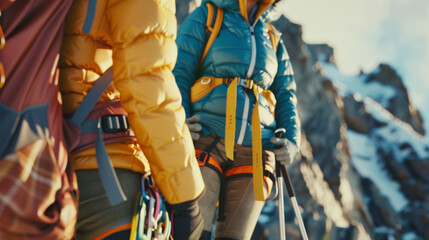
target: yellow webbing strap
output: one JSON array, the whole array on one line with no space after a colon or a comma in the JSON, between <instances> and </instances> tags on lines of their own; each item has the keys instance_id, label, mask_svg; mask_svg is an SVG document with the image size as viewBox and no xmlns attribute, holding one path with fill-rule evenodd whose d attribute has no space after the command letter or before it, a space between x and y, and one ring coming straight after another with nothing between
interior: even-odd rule
<instances>
[{"instance_id":1,"label":"yellow webbing strap","mask_svg":"<svg viewBox=\"0 0 429 240\"><path fill-rule=\"evenodd\" d=\"M236 109L237 87L237 78L235 78L230 84L227 90L227 99L225 127L225 150L227 158L234 160L234 149L235 137L236 115Z\"/></svg>"},{"instance_id":2,"label":"yellow webbing strap","mask_svg":"<svg viewBox=\"0 0 429 240\"><path fill-rule=\"evenodd\" d=\"M208 8L208 14L206 22L206 32L210 31L209 39L207 41L200 61L199 68L200 68L210 48L217 36L219 32L222 25L224 10L221 8L217 8L216 17L215 22L213 28L211 25L213 17L214 9L213 5L210 3L205 4Z\"/></svg>"},{"instance_id":3,"label":"yellow webbing strap","mask_svg":"<svg viewBox=\"0 0 429 240\"><path fill-rule=\"evenodd\" d=\"M229 84L227 91L225 133L225 149L226 155L229 159L234 160L235 129L236 125L236 110L237 86L241 80L240 78L235 78L231 81L229 79L210 77L201 77L191 88L191 101L192 103L200 99L210 92L214 88L223 84ZM252 142L253 162L254 170L253 175L255 199L259 201L264 201L263 186L263 168L262 145L259 111L259 104L256 103L252 115ZM253 83L250 79L245 83L252 90L258 103L260 93L265 99L266 99L272 112L274 112L276 102L273 92L266 90Z\"/></svg>"},{"instance_id":4,"label":"yellow webbing strap","mask_svg":"<svg viewBox=\"0 0 429 240\"><path fill-rule=\"evenodd\" d=\"M223 84L229 84L229 82L224 78L219 78L204 76L206 77L202 77L195 82L192 86L190 95L191 99L191 103L193 103L199 100L205 96L216 87ZM269 90L264 90L263 88L259 87L258 86L258 90L261 95L267 100L268 106L273 114L274 114L275 109L276 101L274 94Z\"/></svg>"},{"instance_id":5,"label":"yellow webbing strap","mask_svg":"<svg viewBox=\"0 0 429 240\"><path fill-rule=\"evenodd\" d=\"M253 174L254 194L255 200L260 201L264 201L263 176L263 166L262 145L261 132L259 112L259 106L258 101L259 97L258 90L258 86L254 84L253 88L253 92L255 96L256 101L254 105L252 116L252 142L253 164Z\"/></svg>"},{"instance_id":6,"label":"yellow webbing strap","mask_svg":"<svg viewBox=\"0 0 429 240\"><path fill-rule=\"evenodd\" d=\"M208 33L208 31L212 31L212 29L211 25L213 17L214 12L213 8L214 9L213 5L211 3L207 3L206 5L208 9L207 17L206 22L206 33Z\"/></svg>"},{"instance_id":7,"label":"yellow webbing strap","mask_svg":"<svg viewBox=\"0 0 429 240\"><path fill-rule=\"evenodd\" d=\"M137 239L137 232L139 220L140 209L140 201L142 201L141 196L142 195L138 195L135 200L135 204L133 213L131 229L130 238L130 240L134 240Z\"/></svg>"},{"instance_id":8,"label":"yellow webbing strap","mask_svg":"<svg viewBox=\"0 0 429 240\"><path fill-rule=\"evenodd\" d=\"M258 87L256 84L251 86L256 99L256 101L252 116L252 146L253 172L253 176L254 192L255 200L260 201L264 201L263 174L263 163L262 148L261 131L259 113L259 106L258 102L259 96ZM237 89L237 85L241 79L235 78L230 84L227 90L226 122L225 123L225 149L226 155L229 159L234 160L235 129L236 123L236 109Z\"/></svg>"},{"instance_id":9,"label":"yellow webbing strap","mask_svg":"<svg viewBox=\"0 0 429 240\"><path fill-rule=\"evenodd\" d=\"M275 33L276 29L273 25L268 22L266 22L267 27L268 25L270 39L273 47L274 52L277 52L278 44L278 35Z\"/></svg>"},{"instance_id":10,"label":"yellow webbing strap","mask_svg":"<svg viewBox=\"0 0 429 240\"><path fill-rule=\"evenodd\" d=\"M216 87L225 83L223 78L206 77L202 77L196 81L192 86L190 92L190 98L192 104L205 96Z\"/></svg>"}]
</instances>

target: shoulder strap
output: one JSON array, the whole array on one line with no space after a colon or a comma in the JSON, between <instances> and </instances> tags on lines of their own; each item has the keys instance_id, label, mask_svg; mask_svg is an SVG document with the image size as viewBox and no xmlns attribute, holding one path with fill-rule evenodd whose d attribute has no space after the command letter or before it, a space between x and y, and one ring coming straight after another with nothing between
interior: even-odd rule
<instances>
[{"instance_id":1,"label":"shoulder strap","mask_svg":"<svg viewBox=\"0 0 429 240\"><path fill-rule=\"evenodd\" d=\"M207 41L200 61L199 68L200 68L206 56L209 49L216 38L220 30L222 23L223 19L224 11L222 8L218 8L211 3L207 3L206 5L208 9L206 24ZM213 21L215 10L216 12L216 16L214 21Z\"/></svg>"},{"instance_id":2,"label":"shoulder strap","mask_svg":"<svg viewBox=\"0 0 429 240\"><path fill-rule=\"evenodd\" d=\"M217 36L219 32L222 25L223 17L224 13L224 9L215 7L212 3L208 2L206 5L208 9L206 24L207 41L203 51L198 70L204 61L207 54L210 48ZM271 23L267 22L266 23L268 27L270 39L271 40L274 51L277 52L278 44L279 42L278 35L275 33L276 29ZM215 11L216 12L215 19L214 17Z\"/></svg>"},{"instance_id":3,"label":"shoulder strap","mask_svg":"<svg viewBox=\"0 0 429 240\"><path fill-rule=\"evenodd\" d=\"M76 125L80 127L90 112L98 101L101 96L112 82L113 76L113 70L111 66L109 69L105 71L90 90L81 103L71 118L70 121Z\"/></svg>"},{"instance_id":4,"label":"shoulder strap","mask_svg":"<svg viewBox=\"0 0 429 240\"><path fill-rule=\"evenodd\" d=\"M120 203L127 199L119 183L116 173L113 168L112 164L106 149L101 132L100 120L99 122L98 120L96 130L97 130L96 145L96 156L100 177L108 198L112 205ZM71 118L70 121L81 128L85 120L104 92L113 81L113 70L111 66L109 69L105 71L90 90L81 103Z\"/></svg>"},{"instance_id":5,"label":"shoulder strap","mask_svg":"<svg viewBox=\"0 0 429 240\"><path fill-rule=\"evenodd\" d=\"M268 26L270 39L275 53L277 52L278 45L279 41L278 36L275 32L277 31L275 27L270 23L267 20L266 25Z\"/></svg>"}]
</instances>

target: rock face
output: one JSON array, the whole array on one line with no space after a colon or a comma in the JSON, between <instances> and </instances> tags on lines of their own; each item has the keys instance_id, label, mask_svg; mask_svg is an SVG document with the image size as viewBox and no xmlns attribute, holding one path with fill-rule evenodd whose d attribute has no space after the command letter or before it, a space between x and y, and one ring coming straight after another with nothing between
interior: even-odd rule
<instances>
[{"instance_id":1,"label":"rock face","mask_svg":"<svg viewBox=\"0 0 429 240\"><path fill-rule=\"evenodd\" d=\"M426 134L422 124L422 119L420 113L410 103L407 90L404 85L400 77L392 67L386 64L380 64L377 71L368 75L366 82L378 82L384 85L393 87L396 91L397 94L390 100L388 105L386 109L399 119L411 125L414 129L414 130L423 135Z\"/></svg>"},{"instance_id":2,"label":"rock face","mask_svg":"<svg viewBox=\"0 0 429 240\"><path fill-rule=\"evenodd\" d=\"M302 27L282 16L273 23L280 32L291 59L297 84L298 109L302 124L303 139L301 145L301 152L294 163L288 168L309 239L349 240L358 239L429 239L429 144L420 135L425 133L420 114L410 103L407 91L402 81L393 68L386 64L381 64L373 73L362 73L358 77L366 87L377 85L378 89L388 88L391 94L383 99L371 98L361 94L342 90L335 75L330 74L329 68L335 67L334 49L326 44L308 45L302 39ZM266 204L252 239L279 239L278 206L277 199ZM294 211L286 193L285 198L285 207L287 239L301 239L299 228L295 218ZM177 0L177 14L179 24L189 12L200 1ZM392 200L389 189L395 188L403 202L399 203ZM391 180L385 185L376 180L379 175Z\"/></svg>"},{"instance_id":3,"label":"rock face","mask_svg":"<svg viewBox=\"0 0 429 240\"><path fill-rule=\"evenodd\" d=\"M307 189L315 202L317 211L310 211L313 214L326 215L327 221L317 221L327 225L322 236L340 236L347 235L347 238L329 238L333 239L373 239L373 223L366 205L362 197L363 193L359 179L351 164L345 133L347 125L344 119L344 100L338 93L335 86L328 80L316 63L321 60L332 62L333 50L326 45L309 46L302 41L302 30L301 26L293 23L284 17L280 17L274 24L278 30L283 33L283 39L288 50L294 69L296 82L298 87L297 94L299 102L299 112L302 122L302 128L311 146L312 162L313 166L303 169L308 163L308 158L301 158L305 161L297 161L292 167L296 164L302 166L301 171L291 171L291 175L299 175L303 174L307 176L307 181L292 180L295 184L304 183L303 189ZM304 206L305 201L297 193L297 199L306 211L312 209ZM325 181L325 188L317 186L321 181ZM312 189L318 189L319 194L315 194ZM322 53L320 57L312 54ZM308 178L311 174L316 178ZM333 205L337 205L336 209L332 209ZM315 236L313 239L322 239Z\"/></svg>"}]
</instances>

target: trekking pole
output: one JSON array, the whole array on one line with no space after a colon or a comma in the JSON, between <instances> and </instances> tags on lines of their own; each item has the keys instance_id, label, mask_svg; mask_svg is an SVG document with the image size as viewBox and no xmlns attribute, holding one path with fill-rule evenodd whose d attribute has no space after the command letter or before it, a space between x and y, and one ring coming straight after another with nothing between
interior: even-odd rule
<instances>
[{"instance_id":1,"label":"trekking pole","mask_svg":"<svg viewBox=\"0 0 429 240\"><path fill-rule=\"evenodd\" d=\"M308 240L307 232L306 231L302 218L301 214L299 210L299 206L296 199L294 191L286 166L281 163L277 165L280 166L280 170L281 174L282 175L285 182L289 197L290 197L295 214L298 221L299 227L302 237L304 240ZM275 136L279 138L287 131L283 128L280 128L275 131Z\"/></svg>"},{"instance_id":2,"label":"trekking pole","mask_svg":"<svg viewBox=\"0 0 429 240\"><path fill-rule=\"evenodd\" d=\"M283 184L282 177L279 164L276 160L276 171L277 181L279 193L278 197L279 211L279 215L280 235L280 239L282 240L286 240L285 220L284 209L284 202L283 195L284 197L283 188Z\"/></svg>"}]
</instances>

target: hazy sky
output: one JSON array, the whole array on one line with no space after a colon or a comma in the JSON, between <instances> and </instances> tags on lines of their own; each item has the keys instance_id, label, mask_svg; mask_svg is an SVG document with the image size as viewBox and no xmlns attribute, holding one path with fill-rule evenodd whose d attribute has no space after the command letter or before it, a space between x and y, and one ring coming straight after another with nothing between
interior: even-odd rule
<instances>
[{"instance_id":1,"label":"hazy sky","mask_svg":"<svg viewBox=\"0 0 429 240\"><path fill-rule=\"evenodd\" d=\"M419 109L425 119L425 129L429 133L429 0L423 0L290 0L283 0L278 7L290 20L303 26L303 39L308 43L327 43L334 48L334 56L340 71L346 74L357 74L361 69L366 72L374 70L380 62L388 63L396 69L403 79L405 84L408 88L411 102Z\"/></svg>"}]
</instances>

